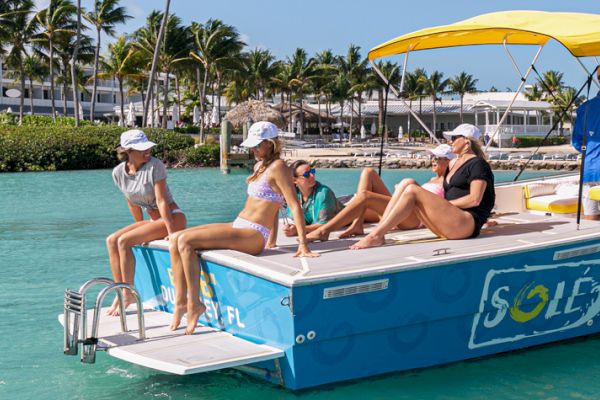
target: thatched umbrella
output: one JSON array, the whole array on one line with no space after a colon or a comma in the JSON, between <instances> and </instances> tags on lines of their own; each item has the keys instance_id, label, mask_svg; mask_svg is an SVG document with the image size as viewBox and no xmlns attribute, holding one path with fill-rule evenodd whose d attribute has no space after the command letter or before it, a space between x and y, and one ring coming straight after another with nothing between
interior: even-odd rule
<instances>
[{"instance_id":1,"label":"thatched umbrella","mask_svg":"<svg viewBox=\"0 0 600 400\"><path fill-rule=\"evenodd\" d=\"M285 121L282 114L278 111L274 109L268 104L262 101L256 100L249 100L239 104L228 112L225 117L232 124L235 129L239 129L250 120L254 122L263 121L270 121L282 129L285 125Z\"/></svg>"}]
</instances>

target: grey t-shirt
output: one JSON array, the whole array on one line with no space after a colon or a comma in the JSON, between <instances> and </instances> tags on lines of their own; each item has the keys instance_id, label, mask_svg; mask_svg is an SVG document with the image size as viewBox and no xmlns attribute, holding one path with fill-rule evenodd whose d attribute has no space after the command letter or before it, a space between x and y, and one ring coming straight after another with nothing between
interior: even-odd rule
<instances>
[{"instance_id":1,"label":"grey t-shirt","mask_svg":"<svg viewBox=\"0 0 600 400\"><path fill-rule=\"evenodd\" d=\"M158 209L154 188L154 184L162 180L166 179L166 168L160 160L152 156L149 161L142 166L133 176L126 173L126 162L121 163L113 169L112 176L116 185L129 201L136 205L145 209ZM173 198L167 184L167 204L173 203Z\"/></svg>"}]
</instances>

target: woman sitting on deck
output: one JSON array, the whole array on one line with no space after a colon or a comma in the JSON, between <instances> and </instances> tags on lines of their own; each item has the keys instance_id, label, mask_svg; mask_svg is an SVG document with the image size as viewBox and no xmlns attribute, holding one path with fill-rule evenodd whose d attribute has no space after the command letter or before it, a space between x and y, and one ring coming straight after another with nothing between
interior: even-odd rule
<instances>
[{"instance_id":1,"label":"woman sitting on deck","mask_svg":"<svg viewBox=\"0 0 600 400\"><path fill-rule=\"evenodd\" d=\"M309 241L320 240L327 240L331 232L349 224L351 224L338 238L343 238L364 234L363 222L377 222L386 217L389 207L389 201L395 202L408 186L417 184L415 180L410 178L403 179L397 186L393 197L379 176L372 168L365 168L362 173L357 189L357 194L340 213L326 224L306 236ZM432 171L437 174L421 187L441 197L444 196L442 181L451 159L455 157L449 145L443 144L429 151L433 156L431 165ZM398 229L414 229L421 226L421 222L415 215L411 215L396 225Z\"/></svg>"},{"instance_id":2,"label":"woman sitting on deck","mask_svg":"<svg viewBox=\"0 0 600 400\"><path fill-rule=\"evenodd\" d=\"M317 229L326 223L345 207L336 197L334 192L327 186L317 181L315 176L316 170L310 167L309 163L304 160L296 160L289 166L293 173L297 197L303 211L306 233L311 232ZM296 236L298 233L295 225L287 223L283 225L283 231L286 236ZM288 206L286 212L288 217L293 216L292 209Z\"/></svg>"},{"instance_id":3,"label":"woman sitting on deck","mask_svg":"<svg viewBox=\"0 0 600 400\"><path fill-rule=\"evenodd\" d=\"M126 197L130 212L135 222L109 235L106 241L113 278L115 282L125 282L133 284L135 268L135 261L132 251L133 246L146 242L163 238L186 227L186 217L174 201L166 182L166 169L161 161L151 156L151 150L156 144L151 142L141 130L130 130L122 133L119 150L119 158L123 160L112 172L113 179L116 185ZM119 315L118 299L116 298L106 314ZM134 302L132 294L124 290L124 307ZM144 220L142 209L149 215L150 220Z\"/></svg>"},{"instance_id":4,"label":"woman sitting on deck","mask_svg":"<svg viewBox=\"0 0 600 400\"><path fill-rule=\"evenodd\" d=\"M279 158L280 146L277 127L273 123L261 121L254 124L250 127L247 138L240 146L251 148L258 162L253 173L248 179L248 197L244 208L233 223L221 223L204 225L190 228L170 236L170 252L175 290L175 306L173 320L170 327L173 331L178 328L183 314L187 312L187 327L185 333L190 335L194 332L198 319L206 309L199 296L199 267L198 250L222 249L230 249L254 255L260 254L267 245L271 231L276 225L279 209L285 200L292 210L296 227L299 235L299 243L296 256L307 257L318 257L317 253L311 253L307 245L304 220L301 209L296 198L291 172L284 162Z\"/></svg>"},{"instance_id":5,"label":"woman sitting on deck","mask_svg":"<svg viewBox=\"0 0 600 400\"><path fill-rule=\"evenodd\" d=\"M478 236L482 227L489 217L495 201L494 180L492 171L478 142L481 133L478 128L470 124L462 124L448 134L444 134L451 142L453 152L459 157L451 163L443 181L445 199L441 198L417 185L409 185L396 199L389 204L384 217L372 232L351 247L357 249L380 246L385 242L384 235L401 222L414 215L426 226L438 236L448 239L461 239Z\"/></svg>"}]
</instances>

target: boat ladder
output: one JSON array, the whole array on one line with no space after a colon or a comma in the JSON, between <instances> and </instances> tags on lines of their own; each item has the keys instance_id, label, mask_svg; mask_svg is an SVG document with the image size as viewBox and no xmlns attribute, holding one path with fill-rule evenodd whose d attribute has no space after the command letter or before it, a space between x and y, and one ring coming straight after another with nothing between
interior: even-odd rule
<instances>
[{"instance_id":1,"label":"boat ladder","mask_svg":"<svg viewBox=\"0 0 600 400\"><path fill-rule=\"evenodd\" d=\"M145 327L143 310L140 295L132 285L121 282L116 283L108 278L95 278L89 280L82 285L78 291L66 289L64 296L64 355L77 355L79 345L81 345L81 363L94 363L97 349L105 351L105 347L98 347L98 330L102 303L107 294L112 291L116 292L119 303L121 328L122 332L128 332L124 307L123 290L130 290L136 299L139 336L139 340L145 339ZM87 331L88 327L87 320L86 293L90 288L100 284L106 285L98 294L93 311L92 335L88 337Z\"/></svg>"}]
</instances>

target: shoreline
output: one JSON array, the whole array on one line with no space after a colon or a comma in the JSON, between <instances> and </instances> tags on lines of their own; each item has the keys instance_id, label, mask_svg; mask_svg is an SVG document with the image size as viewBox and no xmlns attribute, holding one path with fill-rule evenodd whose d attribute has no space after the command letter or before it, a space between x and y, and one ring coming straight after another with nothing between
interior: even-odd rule
<instances>
[{"instance_id":1,"label":"shoreline","mask_svg":"<svg viewBox=\"0 0 600 400\"><path fill-rule=\"evenodd\" d=\"M293 148L285 147L282 151L282 157L288 164L299 159L306 160L312 166L319 168L356 168L379 167L379 148L372 147L364 148ZM386 169L427 169L431 167L431 161L427 158L412 158L411 156L391 157L383 155L382 167ZM527 170L571 171L578 170L581 161L571 160L551 160L532 160L527 163ZM546 146L539 148L522 148L488 149L488 153L500 152L508 154L513 153L538 152L542 154L562 153L567 154L578 154L570 145ZM514 160L487 160L493 170L520 170L527 160ZM419 146L385 148L383 152L423 152L434 147L433 145L423 145ZM356 153L363 154L357 156Z\"/></svg>"},{"instance_id":2,"label":"shoreline","mask_svg":"<svg viewBox=\"0 0 600 400\"><path fill-rule=\"evenodd\" d=\"M299 159L305 159L312 167L321 168L348 168L361 169L367 167L375 168L379 166L379 157L353 157L337 158L333 159L329 158L302 157L284 157L283 159L289 164ZM526 170L573 171L579 168L580 163L576 161L565 161L531 160L527 165ZM429 169L431 166L431 161L426 159L412 159L390 160L384 158L382 162L382 168L387 169ZM505 160L488 160L489 163L493 170L520 170L526 161Z\"/></svg>"}]
</instances>

